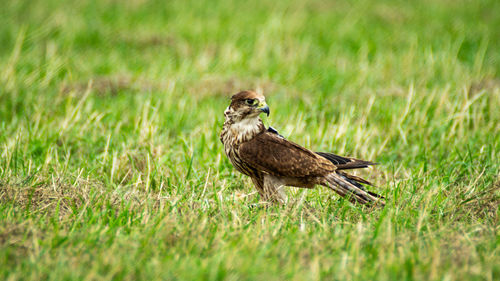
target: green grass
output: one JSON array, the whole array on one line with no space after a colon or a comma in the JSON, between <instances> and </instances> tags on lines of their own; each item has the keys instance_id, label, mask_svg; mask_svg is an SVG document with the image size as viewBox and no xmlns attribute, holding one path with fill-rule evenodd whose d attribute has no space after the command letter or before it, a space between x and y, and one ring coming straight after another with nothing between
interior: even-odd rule
<instances>
[{"instance_id":1,"label":"green grass","mask_svg":"<svg viewBox=\"0 0 500 281\"><path fill-rule=\"evenodd\" d=\"M3 1L0 16L0 280L194 280L498 280L500 276L500 228L499 224L500 182L500 1L494 1L228 1L34 1ZM291 140L316 150L329 151L379 162L377 168L359 173L378 185L373 189L387 197L388 203L384 210L370 210L341 200L324 187L313 190L289 189L290 205L265 208L249 208L259 200L249 179L236 173L225 156L218 138L229 96L239 90L262 88L272 113L266 121Z\"/></svg>"}]
</instances>

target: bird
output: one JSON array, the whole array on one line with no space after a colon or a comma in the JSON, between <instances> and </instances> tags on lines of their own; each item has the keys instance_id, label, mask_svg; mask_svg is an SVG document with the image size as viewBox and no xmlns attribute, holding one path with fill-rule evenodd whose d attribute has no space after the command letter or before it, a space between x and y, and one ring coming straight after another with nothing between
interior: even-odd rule
<instances>
[{"instance_id":1,"label":"bird","mask_svg":"<svg viewBox=\"0 0 500 281\"><path fill-rule=\"evenodd\" d=\"M346 170L366 168L377 163L337 155L325 152L315 152L288 140L279 134L277 130L271 127L266 128L259 115L264 113L269 117L270 109L266 103L264 95L251 90L245 90L232 95L230 104L224 112L225 120L220 137L226 155L236 170L244 175L249 176L261 197L265 202L281 204L287 204L288 199L283 187L288 186L311 189L318 185L324 186L332 190L352 203L380 207L385 205L384 197L368 190L364 185L373 186L370 182L360 177L347 173Z\"/></svg>"}]
</instances>

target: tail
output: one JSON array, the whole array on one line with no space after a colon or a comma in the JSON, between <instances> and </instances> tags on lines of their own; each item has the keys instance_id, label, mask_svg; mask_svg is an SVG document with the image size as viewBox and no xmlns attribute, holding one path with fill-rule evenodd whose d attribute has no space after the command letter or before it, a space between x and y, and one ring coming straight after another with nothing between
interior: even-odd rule
<instances>
[{"instance_id":1,"label":"tail","mask_svg":"<svg viewBox=\"0 0 500 281\"><path fill-rule=\"evenodd\" d=\"M343 197L344 197L353 203L360 203L364 205L372 206L372 205L381 207L385 206L384 197L375 193L366 190L363 184L371 185L371 183L361 178L356 176L350 175L341 171L336 171L326 176L327 183L325 185Z\"/></svg>"}]
</instances>

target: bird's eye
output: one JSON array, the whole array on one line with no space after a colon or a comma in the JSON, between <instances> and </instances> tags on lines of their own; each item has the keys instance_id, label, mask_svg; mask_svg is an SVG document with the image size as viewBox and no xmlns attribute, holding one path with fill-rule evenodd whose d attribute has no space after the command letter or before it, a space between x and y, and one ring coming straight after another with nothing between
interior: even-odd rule
<instances>
[{"instance_id":1,"label":"bird's eye","mask_svg":"<svg viewBox=\"0 0 500 281\"><path fill-rule=\"evenodd\" d=\"M246 99L245 103L246 101L246 105L247 104L252 106L257 104L257 100L255 99Z\"/></svg>"}]
</instances>

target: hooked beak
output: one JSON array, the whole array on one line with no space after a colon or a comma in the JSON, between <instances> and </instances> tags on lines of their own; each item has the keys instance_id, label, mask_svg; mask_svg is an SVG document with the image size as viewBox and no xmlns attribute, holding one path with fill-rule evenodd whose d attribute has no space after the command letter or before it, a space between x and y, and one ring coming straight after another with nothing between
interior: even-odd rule
<instances>
[{"instance_id":1,"label":"hooked beak","mask_svg":"<svg viewBox=\"0 0 500 281\"><path fill-rule=\"evenodd\" d=\"M269 116L270 112L270 110L267 104L265 103L263 103L259 105L258 109L263 112L266 113L267 116Z\"/></svg>"}]
</instances>

